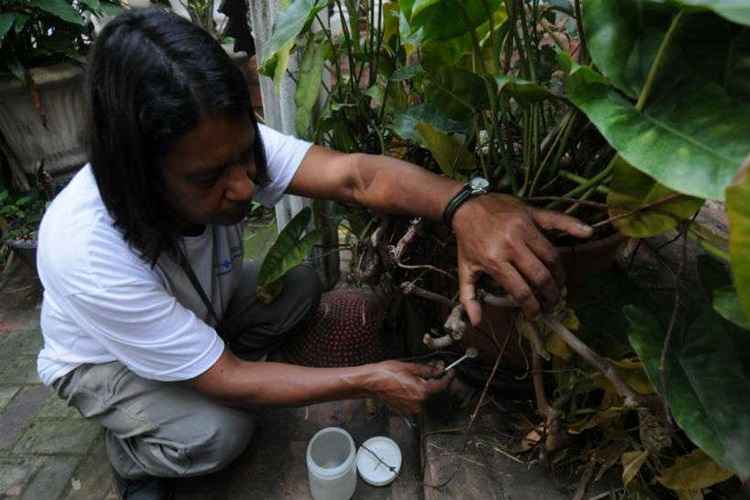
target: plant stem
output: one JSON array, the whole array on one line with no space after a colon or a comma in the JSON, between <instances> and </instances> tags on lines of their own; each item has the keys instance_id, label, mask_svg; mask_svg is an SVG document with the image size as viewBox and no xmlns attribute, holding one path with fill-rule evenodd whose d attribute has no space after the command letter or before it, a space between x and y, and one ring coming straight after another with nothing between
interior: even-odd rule
<instances>
[{"instance_id":1,"label":"plant stem","mask_svg":"<svg viewBox=\"0 0 750 500\"><path fill-rule=\"evenodd\" d=\"M636 407L641 405L642 400L641 396L636 393L625 383L617 372L614 366L606 359L600 356L563 325L558 319L553 316L546 314L542 316L542 321L564 341L569 347L586 361L600 371L612 384L620 396L624 398L625 407Z\"/></svg>"},{"instance_id":2,"label":"plant stem","mask_svg":"<svg viewBox=\"0 0 750 500\"><path fill-rule=\"evenodd\" d=\"M521 16L521 23L523 36L526 48L527 58L530 74L530 78L533 82L537 82L535 63L535 58L533 58L531 41L527 21L526 12L523 0L518 0Z\"/></svg>"},{"instance_id":3,"label":"plant stem","mask_svg":"<svg viewBox=\"0 0 750 500\"><path fill-rule=\"evenodd\" d=\"M495 33L494 13L492 11L487 1L488 0L482 0L482 4L486 13L488 17L490 28L490 41L492 48L492 53L494 54L494 58L492 60L492 69L493 73L499 70L500 60L500 44L497 43Z\"/></svg>"},{"instance_id":4,"label":"plant stem","mask_svg":"<svg viewBox=\"0 0 750 500\"><path fill-rule=\"evenodd\" d=\"M459 1L460 9L464 22L469 32L473 48L474 56L478 63L482 73L487 74L487 69L481 53L481 48L476 33L476 29L471 27L471 20L463 3Z\"/></svg>"},{"instance_id":5,"label":"plant stem","mask_svg":"<svg viewBox=\"0 0 750 500\"><path fill-rule=\"evenodd\" d=\"M680 11L672 20L671 24L659 48L655 59L651 66L642 90L635 107L638 112L642 112L651 94L657 75L659 71L665 63L667 51L676 31L678 26L682 19L684 11Z\"/></svg>"},{"instance_id":6,"label":"plant stem","mask_svg":"<svg viewBox=\"0 0 750 500\"><path fill-rule=\"evenodd\" d=\"M578 34L580 39L583 51L580 60L581 64L587 64L589 59L589 55L583 23L582 11L581 7L580 0L575 0L575 13Z\"/></svg>"},{"instance_id":7,"label":"plant stem","mask_svg":"<svg viewBox=\"0 0 750 500\"><path fill-rule=\"evenodd\" d=\"M555 201L575 203L595 208L607 209L610 207L605 203L595 202L591 201L581 200L575 198L571 198L554 196L536 196L526 198L526 201L530 202Z\"/></svg>"},{"instance_id":8,"label":"plant stem","mask_svg":"<svg viewBox=\"0 0 750 500\"><path fill-rule=\"evenodd\" d=\"M532 196L541 177L548 164L554 152L555 154L556 163L558 163L566 146L572 132L575 121L576 114L576 110L570 110L563 118L562 123L548 152L537 171L528 193L529 196Z\"/></svg>"},{"instance_id":9,"label":"plant stem","mask_svg":"<svg viewBox=\"0 0 750 500\"><path fill-rule=\"evenodd\" d=\"M373 72L375 75L375 82L377 82L377 76L379 65L382 43L384 39L383 27L384 21L383 0L378 0L379 4L376 36L377 43L375 51L374 60L374 68Z\"/></svg>"},{"instance_id":10,"label":"plant stem","mask_svg":"<svg viewBox=\"0 0 750 500\"><path fill-rule=\"evenodd\" d=\"M355 83L356 66L351 44L352 44L352 39L345 18L342 3L341 5L341 0L334 0L338 8L347 51L349 63L350 82L353 92L355 92L358 85L358 78Z\"/></svg>"},{"instance_id":11,"label":"plant stem","mask_svg":"<svg viewBox=\"0 0 750 500\"><path fill-rule=\"evenodd\" d=\"M675 200L682 196L680 193L674 193L663 198L636 208L628 212L616 215L592 225L593 228L597 228L607 224L611 224L614 221L629 217L643 211L655 208Z\"/></svg>"},{"instance_id":12,"label":"plant stem","mask_svg":"<svg viewBox=\"0 0 750 500\"><path fill-rule=\"evenodd\" d=\"M600 185L610 174L614 167L614 163L610 162L608 166L598 174L590 179L584 178L570 172L563 170L559 171L561 176L580 184L579 186L565 194L562 196L570 198L578 196L590 189L594 188L603 192L608 193L609 189ZM560 203L554 202L547 207L551 209L557 207Z\"/></svg>"},{"instance_id":13,"label":"plant stem","mask_svg":"<svg viewBox=\"0 0 750 500\"><path fill-rule=\"evenodd\" d=\"M332 37L331 31L326 26L323 22L318 12L316 16L318 23L328 40L332 48L334 64L336 71L337 82L341 82L342 74L338 52L338 49Z\"/></svg>"}]
</instances>

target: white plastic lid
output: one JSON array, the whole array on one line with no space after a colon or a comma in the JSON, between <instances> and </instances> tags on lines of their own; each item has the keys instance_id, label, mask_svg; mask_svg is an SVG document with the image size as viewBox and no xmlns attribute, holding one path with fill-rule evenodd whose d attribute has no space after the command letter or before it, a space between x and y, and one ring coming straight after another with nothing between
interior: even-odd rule
<instances>
[{"instance_id":1,"label":"white plastic lid","mask_svg":"<svg viewBox=\"0 0 750 500\"><path fill-rule=\"evenodd\" d=\"M382 436L376 436L365 441L358 449L356 461L359 473L363 480L369 484L375 486L384 486L389 484L394 481L400 471L402 463L402 455L399 446L392 439Z\"/></svg>"}]
</instances>

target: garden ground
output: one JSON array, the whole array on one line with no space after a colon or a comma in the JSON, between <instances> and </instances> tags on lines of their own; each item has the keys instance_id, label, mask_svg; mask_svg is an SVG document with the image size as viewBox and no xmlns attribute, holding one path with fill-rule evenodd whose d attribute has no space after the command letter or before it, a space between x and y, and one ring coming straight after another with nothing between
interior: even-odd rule
<instances>
[{"instance_id":1,"label":"garden ground","mask_svg":"<svg viewBox=\"0 0 750 500\"><path fill-rule=\"evenodd\" d=\"M503 406L487 404L479 413L469 440L460 432L444 432L461 426L475 405L437 420L434 414L420 418L415 431L404 419L389 414L385 408L362 401L343 401L295 409L262 411L259 417L259 430L247 451L228 469L212 476L179 481L177 498L183 500L283 498L303 499L310 498L304 456L307 442L317 430L332 425L345 427L359 443L374 435L388 435L398 442L404 455L404 465L398 479L389 487L373 488L359 480L355 498L378 499L453 498L472 499L555 500L571 497L557 490L558 485L537 466L525 463L508 453L512 433ZM32 270L18 262L5 277L0 294L0 456L0 497L40 500L116 499L100 427L87 421L40 383L36 371L36 356L43 342L39 328L40 289ZM255 253L262 253L267 245L260 242Z\"/></svg>"}]
</instances>

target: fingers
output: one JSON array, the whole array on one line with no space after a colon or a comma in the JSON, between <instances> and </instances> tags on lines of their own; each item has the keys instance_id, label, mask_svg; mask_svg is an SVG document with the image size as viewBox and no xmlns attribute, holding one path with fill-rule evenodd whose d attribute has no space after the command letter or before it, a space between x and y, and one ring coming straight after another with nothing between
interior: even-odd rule
<instances>
[{"instance_id":1,"label":"fingers","mask_svg":"<svg viewBox=\"0 0 750 500\"><path fill-rule=\"evenodd\" d=\"M557 283L549 269L544 265L528 247L526 247L516 255L514 260L517 269L526 280L527 283L535 293L537 299L546 311L558 303L560 295L560 290Z\"/></svg>"},{"instance_id":2,"label":"fingers","mask_svg":"<svg viewBox=\"0 0 750 500\"><path fill-rule=\"evenodd\" d=\"M555 229L561 230L573 236L581 238L589 238L593 233L593 228L585 224L578 219L567 215L552 211L539 209L532 209L530 212L535 223L544 229L548 230Z\"/></svg>"},{"instance_id":3,"label":"fingers","mask_svg":"<svg viewBox=\"0 0 750 500\"><path fill-rule=\"evenodd\" d=\"M451 370L439 378L435 378L427 380L423 382L425 388L428 396L430 396L443 391L449 386L455 376L455 372Z\"/></svg>"},{"instance_id":4,"label":"fingers","mask_svg":"<svg viewBox=\"0 0 750 500\"><path fill-rule=\"evenodd\" d=\"M414 375L424 379L429 379L441 376L443 372L443 368L435 365L414 363L409 363L409 372Z\"/></svg>"},{"instance_id":5,"label":"fingers","mask_svg":"<svg viewBox=\"0 0 750 500\"><path fill-rule=\"evenodd\" d=\"M550 271L559 288L563 286L565 279L565 272L557 251L551 243L542 235L537 231L533 231L526 241L528 247L532 250L535 255Z\"/></svg>"},{"instance_id":6,"label":"fingers","mask_svg":"<svg viewBox=\"0 0 750 500\"><path fill-rule=\"evenodd\" d=\"M460 302L462 303L472 325L475 327L481 323L482 311L481 305L476 296L476 288L475 284L478 278L478 273L471 271L469 264L464 261L459 254L459 292Z\"/></svg>"},{"instance_id":7,"label":"fingers","mask_svg":"<svg viewBox=\"0 0 750 500\"><path fill-rule=\"evenodd\" d=\"M497 267L492 269L491 275L509 294L521 308L528 318L534 318L541 310L540 304L526 281L516 269L514 266L507 262L502 262Z\"/></svg>"}]
</instances>

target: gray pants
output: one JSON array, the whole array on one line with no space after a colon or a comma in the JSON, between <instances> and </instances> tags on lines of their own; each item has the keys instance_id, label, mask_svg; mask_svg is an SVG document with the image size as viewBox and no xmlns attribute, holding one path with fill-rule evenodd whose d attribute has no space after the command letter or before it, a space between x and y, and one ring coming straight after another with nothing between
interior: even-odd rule
<instances>
[{"instance_id":1,"label":"gray pants","mask_svg":"<svg viewBox=\"0 0 750 500\"><path fill-rule=\"evenodd\" d=\"M84 417L94 419L104 427L107 451L112 465L122 477L134 479L148 476L181 477L207 474L225 467L246 448L254 430L254 418L249 412L227 407L199 393L188 383L160 382L139 377L118 361L102 364L85 364L54 382L53 386L59 396L78 409ZM256 269L253 263L244 263L242 285L230 302L223 326L228 346L239 357L254 360L277 349L311 311L316 310L321 294L321 284L314 270L306 266L297 267L287 274L282 295L269 305L258 303L255 297Z\"/></svg>"}]
</instances>

